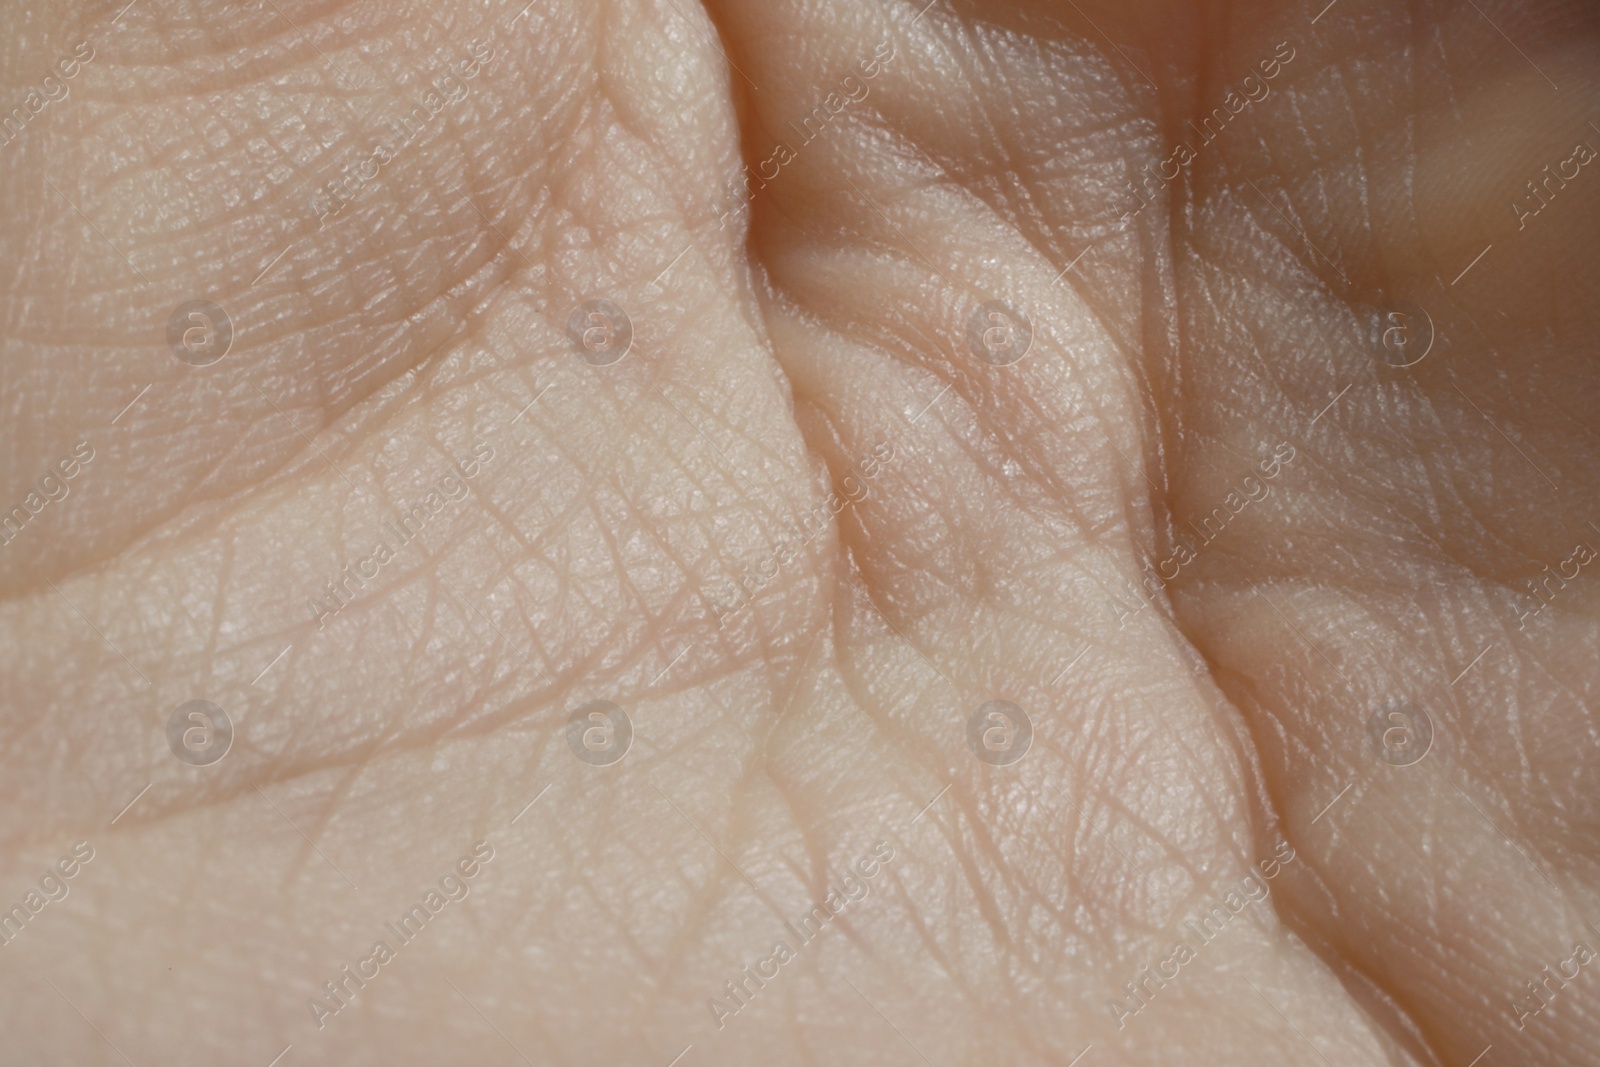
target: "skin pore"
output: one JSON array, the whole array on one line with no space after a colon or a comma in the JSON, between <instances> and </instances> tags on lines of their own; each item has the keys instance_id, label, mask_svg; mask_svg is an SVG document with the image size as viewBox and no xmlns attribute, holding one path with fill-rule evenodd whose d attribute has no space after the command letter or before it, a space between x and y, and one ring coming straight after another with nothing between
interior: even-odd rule
<instances>
[{"instance_id":1,"label":"skin pore","mask_svg":"<svg viewBox=\"0 0 1600 1067\"><path fill-rule=\"evenodd\" d=\"M71 2L0 12L1 376L0 495L0 908L0 1032L15 1063L874 1065L1589 1064L1600 1055L1597 701L1597 327L1596 14L1578 2L961 0L543 0L535 4L354 0Z\"/></svg>"}]
</instances>

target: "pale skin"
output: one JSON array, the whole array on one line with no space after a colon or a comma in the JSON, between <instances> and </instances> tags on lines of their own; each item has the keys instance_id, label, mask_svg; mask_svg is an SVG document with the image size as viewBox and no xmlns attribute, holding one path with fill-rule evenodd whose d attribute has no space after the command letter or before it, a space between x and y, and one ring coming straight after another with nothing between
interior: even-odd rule
<instances>
[{"instance_id":1,"label":"pale skin","mask_svg":"<svg viewBox=\"0 0 1600 1067\"><path fill-rule=\"evenodd\" d=\"M1600 1056L1597 769L1596 242L1600 225L1594 12L1566 3L943 3L846 0L180 4L10 6L0 36L6 100L27 115L0 151L3 328L0 505L25 511L0 552L0 905L28 915L0 951L5 1059L16 1064L690 1064L836 1065L1591 1064ZM235 736L220 761L189 766L168 745L168 719L197 698L225 710ZM577 758L567 720L593 699L624 709L632 748L608 766ZM223 307L235 335L223 359L206 362L212 319L171 347L167 320L191 299ZM568 316L598 298L628 315L632 347L607 364L617 319ZM974 712L999 699L1022 709L1032 742L1013 762L1017 723ZM408 940L389 927L434 888L436 907ZM790 926L819 903L829 919L807 943ZM608 721L576 742L603 764Z\"/></svg>"}]
</instances>

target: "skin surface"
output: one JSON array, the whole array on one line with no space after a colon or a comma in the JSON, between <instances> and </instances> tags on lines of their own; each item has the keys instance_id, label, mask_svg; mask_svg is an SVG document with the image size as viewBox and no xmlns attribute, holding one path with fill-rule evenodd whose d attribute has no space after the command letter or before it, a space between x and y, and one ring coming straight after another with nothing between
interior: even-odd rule
<instances>
[{"instance_id":1,"label":"skin surface","mask_svg":"<svg viewBox=\"0 0 1600 1067\"><path fill-rule=\"evenodd\" d=\"M72 876L0 946L0 1025L7 1064L850 1064L854 1065L1591 1064L1600 1060L1600 760L1597 282L1600 170L1596 9L1566 0L1259 2L672 0L138 2L129 8L73 1L0 11L0 112L24 108L0 149L1 506L29 513L0 550L0 909L20 903L82 841ZM199 367L175 359L167 320L190 299L222 306L235 334L224 359ZM234 738L219 762L190 766L168 744L174 709L197 698L226 710ZM568 718L594 699L625 709L632 748L605 767L576 758ZM581 359L568 316L595 298L625 310L633 342L608 366ZM993 300L1028 316L1027 355L1003 367L980 344ZM1032 741L1014 763L984 762L1017 743L982 708L999 699L1023 709ZM341 1003L323 989L384 940L394 955ZM388 927L449 875L451 893L406 943ZM817 904L828 919L808 942L792 927ZM387 525L423 505L404 545Z\"/></svg>"}]
</instances>

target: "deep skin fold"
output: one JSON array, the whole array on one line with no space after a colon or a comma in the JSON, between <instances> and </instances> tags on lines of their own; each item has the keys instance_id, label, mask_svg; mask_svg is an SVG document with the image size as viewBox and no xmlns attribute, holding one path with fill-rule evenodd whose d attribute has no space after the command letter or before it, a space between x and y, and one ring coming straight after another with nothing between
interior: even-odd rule
<instances>
[{"instance_id":1,"label":"deep skin fold","mask_svg":"<svg viewBox=\"0 0 1600 1067\"><path fill-rule=\"evenodd\" d=\"M34 1062L267 1062L284 1047L306 1062L662 1062L883 1063L1102 1063L1414 1063L1593 1063L1600 1040L1584 969L1520 1022L1514 1004L1594 933L1594 626L1585 574L1530 590L1592 534L1596 196L1579 173L1518 229L1528 184L1590 137L1595 15L1572 3L1457 8L1342 1L1324 13L1283 4L892 4L536 5L297 4L10 10L3 82L17 98L80 39L97 48L70 91L4 149L4 485L22 491L81 438L97 457L0 555L7 670L0 672L3 901L87 839L96 858L0 955L7 1043ZM721 1029L705 1004L880 838L898 850L881 883ZM479 839L497 850L482 879L319 1030L306 1001ZM306 601L481 439L498 457L324 627ZM317 221L326 181L369 156L387 121L480 40L497 58L331 220ZM1283 842L1296 856L1252 905L1119 1028L1107 1004ZM896 57L723 225L718 185L761 160L882 40ZM896 457L732 619L714 609L726 582L792 543L791 529L885 441ZM1127 186L1287 41L1296 58L1133 217ZM227 360L190 369L165 348L170 309L199 295L225 305L239 330ZM164 738L171 709L200 696L230 709L236 747L212 769L176 764ZM569 711L595 698L627 706L637 748L610 769L576 762L563 734ZM612 368L578 361L565 331L573 305L601 295L629 310L636 349ZM966 747L970 711L997 697L1029 709L1035 747L1012 767L984 766ZM997 297L1029 311L1035 348L1013 367L977 361L966 343L972 309ZM1374 359L1371 324L1401 299L1427 308L1436 348L1406 371ZM1434 747L1409 768L1376 759L1369 720L1404 699L1428 710ZM1220 506L1230 521L1132 615L1129 587ZM1252 470L1271 493L1234 513L1227 502ZM1269 480L1259 465L1287 442L1296 458Z\"/></svg>"}]
</instances>

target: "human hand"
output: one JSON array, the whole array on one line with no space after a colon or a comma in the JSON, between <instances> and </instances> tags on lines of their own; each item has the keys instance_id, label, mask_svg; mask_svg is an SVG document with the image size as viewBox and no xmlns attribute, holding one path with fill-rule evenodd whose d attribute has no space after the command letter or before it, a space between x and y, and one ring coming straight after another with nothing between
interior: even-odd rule
<instances>
[{"instance_id":1,"label":"human hand","mask_svg":"<svg viewBox=\"0 0 1600 1067\"><path fill-rule=\"evenodd\" d=\"M16 7L6 14L5 230L4 625L3 863L5 1044L17 1064L513 1064L1582 1064L1600 1057L1595 889L1594 372L1593 11L1547 0L1527 4L835 3L203 3Z\"/></svg>"}]
</instances>

